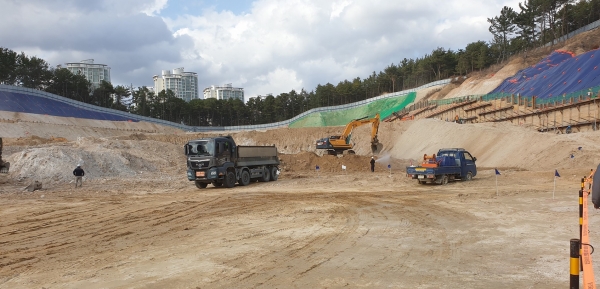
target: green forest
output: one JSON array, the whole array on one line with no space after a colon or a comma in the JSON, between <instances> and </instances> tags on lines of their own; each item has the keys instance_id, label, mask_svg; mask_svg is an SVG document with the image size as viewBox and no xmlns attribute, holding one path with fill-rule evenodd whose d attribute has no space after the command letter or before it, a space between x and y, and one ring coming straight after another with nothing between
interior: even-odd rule
<instances>
[{"instance_id":1,"label":"green forest","mask_svg":"<svg viewBox=\"0 0 600 289\"><path fill-rule=\"evenodd\" d=\"M45 60L0 47L0 83L37 89L86 103L193 126L229 126L271 123L289 119L305 111L313 108L351 103L389 93L418 87L431 82L457 76L463 76L506 61L513 55L542 46L600 18L600 0L527 0L519 4L518 11L506 6L495 17L487 19L493 40L489 42L479 41L467 44L465 48L455 51L439 47L420 58L414 59L405 58L363 78L359 77L349 80L344 80L335 85L330 83L320 84L310 92L303 89L259 98L252 98L245 103L237 99L222 100L210 99L198 99L186 102L176 97L172 91L162 91L156 94L145 86L132 90L126 87L105 82L94 90L84 76L74 74L65 68L52 68Z\"/></svg>"}]
</instances>

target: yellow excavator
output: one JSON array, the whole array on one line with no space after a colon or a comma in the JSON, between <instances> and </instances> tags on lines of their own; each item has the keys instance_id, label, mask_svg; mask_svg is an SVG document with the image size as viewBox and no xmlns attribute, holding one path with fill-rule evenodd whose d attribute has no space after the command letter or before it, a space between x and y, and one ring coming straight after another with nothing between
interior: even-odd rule
<instances>
[{"instance_id":1,"label":"yellow excavator","mask_svg":"<svg viewBox=\"0 0 600 289\"><path fill-rule=\"evenodd\" d=\"M10 163L8 162L4 162L2 159L2 148L3 150L2 138L0 138L0 173L8 173L10 165Z\"/></svg>"},{"instance_id":2,"label":"yellow excavator","mask_svg":"<svg viewBox=\"0 0 600 289\"><path fill-rule=\"evenodd\" d=\"M316 141L316 149L326 149L329 155L335 155L341 154L345 151L350 154L354 154L353 145L350 141L352 132L356 127L368 124L372 124L371 135L371 147L372 153L377 154L381 150L382 144L380 144L377 137L380 120L380 115L376 114L374 118L368 118L368 116L358 119L353 120L347 124L342 134L338 136L332 136L320 139Z\"/></svg>"}]
</instances>

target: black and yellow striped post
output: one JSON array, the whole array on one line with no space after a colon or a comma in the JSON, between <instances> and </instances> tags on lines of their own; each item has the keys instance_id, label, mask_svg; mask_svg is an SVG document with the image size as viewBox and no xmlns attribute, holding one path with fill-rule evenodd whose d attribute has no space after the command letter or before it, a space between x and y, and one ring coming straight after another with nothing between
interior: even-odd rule
<instances>
[{"instance_id":1,"label":"black and yellow striped post","mask_svg":"<svg viewBox=\"0 0 600 289\"><path fill-rule=\"evenodd\" d=\"M579 274L580 270L579 269L580 265L579 265L580 239L571 239L570 242L570 289L579 289Z\"/></svg>"}]
</instances>

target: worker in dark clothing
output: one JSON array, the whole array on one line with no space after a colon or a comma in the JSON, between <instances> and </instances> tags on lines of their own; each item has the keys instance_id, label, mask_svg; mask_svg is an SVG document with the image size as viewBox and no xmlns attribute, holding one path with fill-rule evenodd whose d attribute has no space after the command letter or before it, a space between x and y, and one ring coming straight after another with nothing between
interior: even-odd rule
<instances>
[{"instance_id":1,"label":"worker in dark clothing","mask_svg":"<svg viewBox=\"0 0 600 289\"><path fill-rule=\"evenodd\" d=\"M78 164L76 168L75 170L74 168L73 174L76 178L76 182L75 187L77 187L79 183L79 188L80 187L82 187L82 178L85 174L84 170L80 167L82 166Z\"/></svg>"},{"instance_id":2,"label":"worker in dark clothing","mask_svg":"<svg viewBox=\"0 0 600 289\"><path fill-rule=\"evenodd\" d=\"M373 156L370 161L371 167L371 172L374 172L375 164L376 161L375 160Z\"/></svg>"},{"instance_id":3,"label":"worker in dark clothing","mask_svg":"<svg viewBox=\"0 0 600 289\"><path fill-rule=\"evenodd\" d=\"M594 206L595 209L600 209L600 164L599 164L593 176L592 193L592 202Z\"/></svg>"}]
</instances>

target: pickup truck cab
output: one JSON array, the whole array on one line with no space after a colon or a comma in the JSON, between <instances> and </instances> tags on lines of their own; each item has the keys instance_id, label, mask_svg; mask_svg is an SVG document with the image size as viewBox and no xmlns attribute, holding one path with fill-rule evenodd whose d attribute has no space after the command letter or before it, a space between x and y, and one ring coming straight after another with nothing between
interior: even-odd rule
<instances>
[{"instance_id":1,"label":"pickup truck cab","mask_svg":"<svg viewBox=\"0 0 600 289\"><path fill-rule=\"evenodd\" d=\"M406 168L407 176L418 181L419 184L424 184L428 182L445 185L450 181L461 179L459 180L469 181L477 175L476 160L469 152L462 148L445 148L439 150L437 154L430 157L425 155L423 163L419 166L410 166Z\"/></svg>"}]
</instances>

